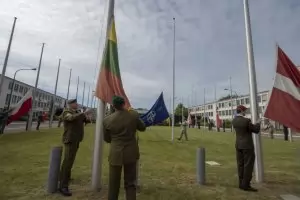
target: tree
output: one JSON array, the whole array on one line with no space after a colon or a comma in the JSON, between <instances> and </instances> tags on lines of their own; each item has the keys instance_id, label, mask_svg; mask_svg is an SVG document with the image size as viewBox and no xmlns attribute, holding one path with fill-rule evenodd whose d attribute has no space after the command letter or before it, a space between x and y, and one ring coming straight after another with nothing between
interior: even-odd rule
<instances>
[{"instance_id":1,"label":"tree","mask_svg":"<svg viewBox=\"0 0 300 200\"><path fill-rule=\"evenodd\" d=\"M188 110L185 106L184 107L182 103L179 103L176 108L175 111L175 115L177 116L181 116L182 114L182 107L183 109L183 114L186 118L188 115Z\"/></svg>"}]
</instances>

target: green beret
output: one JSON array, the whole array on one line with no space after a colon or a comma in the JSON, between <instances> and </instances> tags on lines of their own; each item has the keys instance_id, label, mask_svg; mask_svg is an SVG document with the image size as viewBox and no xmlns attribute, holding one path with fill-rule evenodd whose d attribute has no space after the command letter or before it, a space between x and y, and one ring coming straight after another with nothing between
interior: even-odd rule
<instances>
[{"instance_id":1,"label":"green beret","mask_svg":"<svg viewBox=\"0 0 300 200\"><path fill-rule=\"evenodd\" d=\"M71 99L66 102L69 104L77 103L77 99Z\"/></svg>"},{"instance_id":2,"label":"green beret","mask_svg":"<svg viewBox=\"0 0 300 200\"><path fill-rule=\"evenodd\" d=\"M112 100L112 104L115 106L119 106L125 104L125 101L123 97L117 96L113 96Z\"/></svg>"}]
</instances>

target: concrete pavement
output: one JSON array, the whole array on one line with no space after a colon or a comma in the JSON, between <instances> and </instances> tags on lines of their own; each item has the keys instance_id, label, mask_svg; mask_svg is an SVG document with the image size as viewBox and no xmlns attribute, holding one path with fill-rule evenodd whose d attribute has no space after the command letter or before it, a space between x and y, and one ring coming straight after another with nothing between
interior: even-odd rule
<instances>
[{"instance_id":1,"label":"concrete pavement","mask_svg":"<svg viewBox=\"0 0 300 200\"><path fill-rule=\"evenodd\" d=\"M26 122L24 121L16 121L18 122L13 122L7 126L5 128L4 133L8 133L24 131L26 130ZM45 121L41 123L40 126L41 129L45 128L49 128L49 121ZM32 130L36 130L37 122L33 122L32 126ZM54 121L52 125L52 127L57 127L58 123L57 121Z\"/></svg>"}]
</instances>

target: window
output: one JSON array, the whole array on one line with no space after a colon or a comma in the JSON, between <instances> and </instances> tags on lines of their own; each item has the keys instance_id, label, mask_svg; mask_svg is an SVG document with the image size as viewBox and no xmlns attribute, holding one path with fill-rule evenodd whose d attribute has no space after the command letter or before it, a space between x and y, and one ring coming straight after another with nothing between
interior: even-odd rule
<instances>
[{"instance_id":1,"label":"window","mask_svg":"<svg viewBox=\"0 0 300 200\"><path fill-rule=\"evenodd\" d=\"M7 94L5 102L6 105L8 105L10 97L10 94Z\"/></svg>"},{"instance_id":2,"label":"window","mask_svg":"<svg viewBox=\"0 0 300 200\"><path fill-rule=\"evenodd\" d=\"M241 99L241 105L245 104L244 103L244 99Z\"/></svg>"},{"instance_id":3,"label":"window","mask_svg":"<svg viewBox=\"0 0 300 200\"><path fill-rule=\"evenodd\" d=\"M24 89L24 94L26 94L28 90L28 88L26 86Z\"/></svg>"},{"instance_id":4,"label":"window","mask_svg":"<svg viewBox=\"0 0 300 200\"><path fill-rule=\"evenodd\" d=\"M230 110L229 109L229 114L231 117L232 113L231 115L232 111Z\"/></svg>"},{"instance_id":5,"label":"window","mask_svg":"<svg viewBox=\"0 0 300 200\"><path fill-rule=\"evenodd\" d=\"M231 107L231 102L228 103L229 107Z\"/></svg>"},{"instance_id":6,"label":"window","mask_svg":"<svg viewBox=\"0 0 300 200\"><path fill-rule=\"evenodd\" d=\"M20 85L16 84L14 86L14 91L16 91L17 92L19 88L19 86Z\"/></svg>"},{"instance_id":7,"label":"window","mask_svg":"<svg viewBox=\"0 0 300 200\"><path fill-rule=\"evenodd\" d=\"M23 92L24 87L22 86L20 86L19 91L20 93L24 93Z\"/></svg>"},{"instance_id":8,"label":"window","mask_svg":"<svg viewBox=\"0 0 300 200\"><path fill-rule=\"evenodd\" d=\"M228 110L224 111L226 112L226 117L228 114Z\"/></svg>"},{"instance_id":9,"label":"window","mask_svg":"<svg viewBox=\"0 0 300 200\"><path fill-rule=\"evenodd\" d=\"M267 95L265 93L262 97L262 101L264 102L267 101Z\"/></svg>"},{"instance_id":10,"label":"window","mask_svg":"<svg viewBox=\"0 0 300 200\"><path fill-rule=\"evenodd\" d=\"M12 103L16 103L16 96L14 94L12 97Z\"/></svg>"},{"instance_id":11,"label":"window","mask_svg":"<svg viewBox=\"0 0 300 200\"><path fill-rule=\"evenodd\" d=\"M222 111L222 116L226 115L225 114L225 111Z\"/></svg>"},{"instance_id":12,"label":"window","mask_svg":"<svg viewBox=\"0 0 300 200\"><path fill-rule=\"evenodd\" d=\"M261 103L261 96L259 95L258 94L257 99L258 103Z\"/></svg>"},{"instance_id":13,"label":"window","mask_svg":"<svg viewBox=\"0 0 300 200\"><path fill-rule=\"evenodd\" d=\"M251 103L249 102L249 98L246 98L245 101L246 105L247 104Z\"/></svg>"},{"instance_id":14,"label":"window","mask_svg":"<svg viewBox=\"0 0 300 200\"><path fill-rule=\"evenodd\" d=\"M11 90L12 88L12 82L9 82L9 84L8 89Z\"/></svg>"},{"instance_id":15,"label":"window","mask_svg":"<svg viewBox=\"0 0 300 200\"><path fill-rule=\"evenodd\" d=\"M237 100L237 105L240 105L240 100Z\"/></svg>"}]
</instances>

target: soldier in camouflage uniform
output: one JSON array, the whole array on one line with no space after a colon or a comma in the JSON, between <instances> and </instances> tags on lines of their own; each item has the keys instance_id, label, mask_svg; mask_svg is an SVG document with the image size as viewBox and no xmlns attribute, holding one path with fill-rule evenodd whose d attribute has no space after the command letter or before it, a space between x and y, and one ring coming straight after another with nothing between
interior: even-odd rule
<instances>
[{"instance_id":1,"label":"soldier in camouflage uniform","mask_svg":"<svg viewBox=\"0 0 300 200\"><path fill-rule=\"evenodd\" d=\"M9 111L5 111L5 110L1 112L0 113L0 134L3 134L4 132L5 126L7 125L7 121L9 116Z\"/></svg>"},{"instance_id":2,"label":"soldier in camouflage uniform","mask_svg":"<svg viewBox=\"0 0 300 200\"><path fill-rule=\"evenodd\" d=\"M72 195L68 187L71 176L71 172L72 168L80 142L83 140L84 132L84 123L87 115L89 114L90 110L84 112L80 112L76 109L78 109L77 99L73 99L68 101L69 108L65 109L62 114L62 118L64 125L64 131L62 140L64 145L64 159L62 163L61 169L60 180L60 186L59 191L65 196L70 196Z\"/></svg>"},{"instance_id":3,"label":"soldier in camouflage uniform","mask_svg":"<svg viewBox=\"0 0 300 200\"><path fill-rule=\"evenodd\" d=\"M184 118L182 123L181 127L182 126L181 130L181 134L179 138L177 139L180 141L184 135L187 142L188 141L187 130L187 122Z\"/></svg>"},{"instance_id":4,"label":"soldier in camouflage uniform","mask_svg":"<svg viewBox=\"0 0 300 200\"><path fill-rule=\"evenodd\" d=\"M117 200L119 195L122 167L124 167L124 185L126 193L126 200L136 200L136 180L137 162L139 158L139 149L136 136L136 131L145 131L146 128L144 123L140 120L139 115L136 111L132 110L127 110L124 108L125 102L123 98L118 96L113 96L113 104L115 112L105 117L104 121L103 121L104 139L107 143L110 143L109 162L109 179L108 200Z\"/></svg>"}]
</instances>

